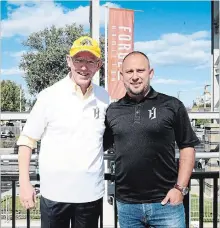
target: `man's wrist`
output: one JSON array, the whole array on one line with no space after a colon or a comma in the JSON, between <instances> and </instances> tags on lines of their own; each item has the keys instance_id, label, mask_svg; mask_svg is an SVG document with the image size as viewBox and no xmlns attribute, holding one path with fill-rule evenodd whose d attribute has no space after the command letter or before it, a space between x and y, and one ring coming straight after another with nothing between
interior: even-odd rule
<instances>
[{"instance_id":1,"label":"man's wrist","mask_svg":"<svg viewBox=\"0 0 220 228\"><path fill-rule=\"evenodd\" d=\"M190 189L186 186L182 186L178 184L175 184L174 187L175 189L179 190L182 194L184 196L188 194L189 190Z\"/></svg>"},{"instance_id":2,"label":"man's wrist","mask_svg":"<svg viewBox=\"0 0 220 228\"><path fill-rule=\"evenodd\" d=\"M30 178L29 175L26 177L21 177L20 176L19 181L20 186L22 184L26 184L30 182Z\"/></svg>"}]
</instances>

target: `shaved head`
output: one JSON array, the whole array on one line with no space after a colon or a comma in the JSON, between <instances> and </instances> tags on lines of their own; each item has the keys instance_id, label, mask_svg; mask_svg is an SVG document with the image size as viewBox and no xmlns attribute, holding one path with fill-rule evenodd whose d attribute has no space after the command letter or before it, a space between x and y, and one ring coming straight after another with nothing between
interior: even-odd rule
<instances>
[{"instance_id":1,"label":"shaved head","mask_svg":"<svg viewBox=\"0 0 220 228\"><path fill-rule=\"evenodd\" d=\"M148 56L142 52L138 51L135 51L128 53L124 58L122 62L122 67L124 62L129 56L134 55L141 55L145 57L148 62L150 68L150 62Z\"/></svg>"},{"instance_id":2,"label":"shaved head","mask_svg":"<svg viewBox=\"0 0 220 228\"><path fill-rule=\"evenodd\" d=\"M144 97L146 95L150 88L150 81L153 77L154 71L150 67L149 59L148 58L144 53L136 51L134 51L125 56L125 57L122 63L121 74L122 80L123 78L124 85L130 97L132 97L135 99L140 99Z\"/></svg>"}]
</instances>

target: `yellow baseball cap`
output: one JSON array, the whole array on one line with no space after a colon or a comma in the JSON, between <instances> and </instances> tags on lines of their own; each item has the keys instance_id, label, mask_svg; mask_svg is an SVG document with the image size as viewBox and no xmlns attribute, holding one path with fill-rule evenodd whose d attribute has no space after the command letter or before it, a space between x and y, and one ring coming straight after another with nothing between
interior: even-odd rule
<instances>
[{"instance_id":1,"label":"yellow baseball cap","mask_svg":"<svg viewBox=\"0 0 220 228\"><path fill-rule=\"evenodd\" d=\"M90 37L86 36L84 36L74 41L74 42L70 50L70 56L73 56L80 52L85 51L87 51L91 53L97 57L100 58L101 56L101 51L98 42Z\"/></svg>"}]
</instances>

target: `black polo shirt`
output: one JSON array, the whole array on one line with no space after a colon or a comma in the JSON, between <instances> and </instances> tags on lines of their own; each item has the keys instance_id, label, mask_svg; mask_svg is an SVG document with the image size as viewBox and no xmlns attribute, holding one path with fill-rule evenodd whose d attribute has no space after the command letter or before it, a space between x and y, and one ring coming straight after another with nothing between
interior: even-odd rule
<instances>
[{"instance_id":1,"label":"black polo shirt","mask_svg":"<svg viewBox=\"0 0 220 228\"><path fill-rule=\"evenodd\" d=\"M106 115L106 130L104 136L104 148L107 149L114 141L115 155L116 194L117 200L130 203L145 203L160 202L166 195L169 190L173 187L177 180L177 168L175 160L175 140L180 149L188 147L193 147L200 143L191 127L188 114L182 102L175 98L155 91L151 86L151 90L145 98L139 102L132 100L128 95L116 102L111 104L108 109Z\"/></svg>"}]
</instances>

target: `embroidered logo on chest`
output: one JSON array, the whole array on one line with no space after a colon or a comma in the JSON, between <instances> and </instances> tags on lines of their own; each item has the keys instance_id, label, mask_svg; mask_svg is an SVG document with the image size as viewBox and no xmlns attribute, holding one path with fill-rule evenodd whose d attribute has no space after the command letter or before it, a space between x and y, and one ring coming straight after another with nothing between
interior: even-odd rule
<instances>
[{"instance_id":1,"label":"embroidered logo on chest","mask_svg":"<svg viewBox=\"0 0 220 228\"><path fill-rule=\"evenodd\" d=\"M95 108L93 108L94 114L94 118L97 119L99 118L99 113L100 115L99 110L99 108L97 107Z\"/></svg>"},{"instance_id":2,"label":"embroidered logo on chest","mask_svg":"<svg viewBox=\"0 0 220 228\"><path fill-rule=\"evenodd\" d=\"M151 108L153 109L148 110L149 114L149 119L151 119L151 120L156 118L156 108L154 107Z\"/></svg>"}]
</instances>

